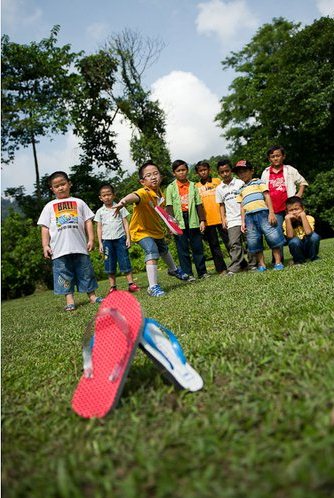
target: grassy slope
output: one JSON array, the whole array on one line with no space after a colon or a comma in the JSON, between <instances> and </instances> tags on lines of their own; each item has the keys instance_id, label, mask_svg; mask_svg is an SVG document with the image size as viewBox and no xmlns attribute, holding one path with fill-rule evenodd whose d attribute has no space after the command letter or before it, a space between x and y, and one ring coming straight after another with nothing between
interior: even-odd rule
<instances>
[{"instance_id":1,"label":"grassy slope","mask_svg":"<svg viewBox=\"0 0 334 498\"><path fill-rule=\"evenodd\" d=\"M70 400L81 373L81 341L85 325L97 308L86 303L85 296L78 296L79 310L67 314L62 312L63 300L49 291L3 304L2 370L3 374L3 484L6 497L82 497L139 498L143 497L306 498L334 496L333 450L334 446L333 388L334 384L333 341L334 333L333 292L334 240L322 241L320 262L288 268L283 272L269 271L265 274L240 274L233 278L213 276L204 282L184 284L161 273L161 282L168 293L163 299L148 298L144 290L137 295L146 316L155 317L177 334L192 365L198 369L205 381L205 390L195 394L175 391L138 349L118 409L102 420L84 421L71 412ZM146 276L138 275L138 283L145 287ZM108 290L106 281L99 286L102 294ZM123 277L118 283L125 286Z\"/></svg>"}]
</instances>

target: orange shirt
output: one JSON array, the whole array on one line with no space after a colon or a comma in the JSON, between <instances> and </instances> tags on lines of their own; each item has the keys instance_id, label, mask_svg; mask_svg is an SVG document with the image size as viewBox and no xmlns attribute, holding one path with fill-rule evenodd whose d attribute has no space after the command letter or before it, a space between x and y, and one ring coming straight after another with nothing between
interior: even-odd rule
<instances>
[{"instance_id":1,"label":"orange shirt","mask_svg":"<svg viewBox=\"0 0 334 498\"><path fill-rule=\"evenodd\" d=\"M189 185L190 185L189 181L185 183L182 183L177 180L176 181L179 193L181 204L181 208L184 212L188 211L189 205Z\"/></svg>"},{"instance_id":2,"label":"orange shirt","mask_svg":"<svg viewBox=\"0 0 334 498\"><path fill-rule=\"evenodd\" d=\"M211 178L211 181L209 181L204 184L200 182L195 183L197 188L198 188L205 214L206 220L206 226L221 224L220 206L216 201L216 188L222 181L218 178Z\"/></svg>"}]
</instances>

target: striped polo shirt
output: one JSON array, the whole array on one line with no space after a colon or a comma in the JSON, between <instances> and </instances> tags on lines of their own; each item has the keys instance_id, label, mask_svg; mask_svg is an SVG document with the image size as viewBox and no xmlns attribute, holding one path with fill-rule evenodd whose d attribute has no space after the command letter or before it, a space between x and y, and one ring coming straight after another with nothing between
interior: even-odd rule
<instances>
[{"instance_id":1,"label":"striped polo shirt","mask_svg":"<svg viewBox=\"0 0 334 498\"><path fill-rule=\"evenodd\" d=\"M258 179L252 179L250 182L241 187L237 196L236 197L236 201L240 203L243 207L246 213L251 213L263 210L268 210L264 197L263 192L268 191L268 186L262 180Z\"/></svg>"}]
</instances>

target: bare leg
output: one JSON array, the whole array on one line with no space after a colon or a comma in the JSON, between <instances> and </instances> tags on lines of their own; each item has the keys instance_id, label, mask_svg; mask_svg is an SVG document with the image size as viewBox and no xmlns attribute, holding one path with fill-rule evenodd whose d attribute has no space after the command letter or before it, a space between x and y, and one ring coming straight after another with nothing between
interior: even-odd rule
<instances>
[{"instance_id":1,"label":"bare leg","mask_svg":"<svg viewBox=\"0 0 334 498\"><path fill-rule=\"evenodd\" d=\"M262 251L257 253L256 252L257 263L258 261L258 266L265 266L264 255Z\"/></svg>"},{"instance_id":2,"label":"bare leg","mask_svg":"<svg viewBox=\"0 0 334 498\"><path fill-rule=\"evenodd\" d=\"M108 276L110 287L116 287L116 279L115 274L108 274Z\"/></svg>"},{"instance_id":3,"label":"bare leg","mask_svg":"<svg viewBox=\"0 0 334 498\"><path fill-rule=\"evenodd\" d=\"M272 249L272 253L275 261L275 264L280 264L281 262L281 248L280 247Z\"/></svg>"},{"instance_id":4,"label":"bare leg","mask_svg":"<svg viewBox=\"0 0 334 498\"><path fill-rule=\"evenodd\" d=\"M69 305L74 304L74 295L72 294L66 294L66 305Z\"/></svg>"}]
</instances>

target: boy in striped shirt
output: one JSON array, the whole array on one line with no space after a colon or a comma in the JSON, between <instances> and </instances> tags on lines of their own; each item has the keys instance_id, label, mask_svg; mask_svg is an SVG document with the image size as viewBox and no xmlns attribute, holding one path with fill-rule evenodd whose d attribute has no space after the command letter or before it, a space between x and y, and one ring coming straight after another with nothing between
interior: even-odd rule
<instances>
[{"instance_id":1,"label":"boy in striped shirt","mask_svg":"<svg viewBox=\"0 0 334 498\"><path fill-rule=\"evenodd\" d=\"M263 245L263 235L272 250L275 262L274 265L274 270L282 270L284 267L281 261L281 249L285 242L285 240L281 226L277 224L277 220L273 208L267 185L261 179L253 179L253 168L250 161L242 160L237 162L233 170L244 183L240 190L235 200L241 204L241 212L242 224L241 228L242 232L246 233L247 238L248 252L256 254L258 265L258 271L263 272L267 269L264 262Z\"/></svg>"}]
</instances>

